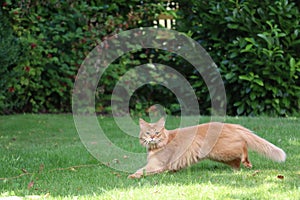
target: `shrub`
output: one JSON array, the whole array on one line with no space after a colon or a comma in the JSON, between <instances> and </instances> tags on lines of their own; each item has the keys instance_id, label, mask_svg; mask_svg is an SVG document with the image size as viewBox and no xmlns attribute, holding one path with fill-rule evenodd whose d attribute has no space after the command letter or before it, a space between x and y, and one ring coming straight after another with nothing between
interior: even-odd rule
<instances>
[{"instance_id":1,"label":"shrub","mask_svg":"<svg viewBox=\"0 0 300 200\"><path fill-rule=\"evenodd\" d=\"M83 1L50 1L46 2L36 1L8 1L0 6L3 13L9 20L16 37L23 48L22 52L16 47L7 50L19 54L22 59L14 60L14 53L7 59L11 62L5 62L5 69L10 69L3 74L6 78L2 80L0 87L7 93L0 95L0 113L27 112L67 112L71 111L71 93L75 76L80 65L87 54L108 35L124 30L140 26L149 26L152 22L155 13L163 8L157 4L146 2L142 3L138 1L125 2L119 1L108 2L96 0L87 2ZM107 105L107 98L104 98L99 104ZM1 28L6 30L6 24L1 23ZM108 85L113 84L113 81L106 80ZM125 65L119 65L119 67L126 69ZM1 56L5 56L5 52L1 52Z\"/></svg>"},{"instance_id":2,"label":"shrub","mask_svg":"<svg viewBox=\"0 0 300 200\"><path fill-rule=\"evenodd\" d=\"M12 104L6 101L6 97L11 97L15 90L14 85L11 80L21 72L17 72L19 71L12 70L20 58L20 54L21 48L20 43L17 37L13 33L9 20L0 10L0 44L1 48L0 49L0 89L1 87L0 94L0 107L3 111L7 110L12 109Z\"/></svg>"},{"instance_id":3,"label":"shrub","mask_svg":"<svg viewBox=\"0 0 300 200\"><path fill-rule=\"evenodd\" d=\"M186 33L200 43L209 53L218 66L224 81L227 93L228 115L251 115L268 114L284 116L299 113L300 105L300 54L300 41L299 37L300 27L299 6L292 1L283 0L241 1L181 1L179 10L176 14L172 11L167 11L163 5L166 1L102 1L98 0L84 1L21 1L5 1L1 6L0 37L0 62L3 67L0 70L0 114L19 112L71 112L71 94L76 74L84 58L95 46L111 35L131 28L153 26L153 20L161 13L170 13L177 18L177 30ZM110 65L100 81L97 93L96 111L100 113L110 113L111 107L111 94L118 79L127 71L135 66L151 62L164 64L173 67L187 78L195 90L202 114L210 114L210 98L204 82L193 67L178 55L154 49L144 49L139 51L127 53ZM164 87L148 84L136 91L131 98L130 105L133 114L141 114L148 107L157 103L164 105L170 114L178 114L180 110L177 100L174 95Z\"/></svg>"},{"instance_id":4,"label":"shrub","mask_svg":"<svg viewBox=\"0 0 300 200\"><path fill-rule=\"evenodd\" d=\"M264 113L284 116L299 112L300 104L300 53L300 41L299 37L300 27L300 17L299 9L294 2L285 0L239 1L192 1L181 4L181 19L178 26L179 30L186 32L190 31L195 39L206 49L219 67L225 84L228 101L228 114L233 115L256 115Z\"/></svg>"}]
</instances>

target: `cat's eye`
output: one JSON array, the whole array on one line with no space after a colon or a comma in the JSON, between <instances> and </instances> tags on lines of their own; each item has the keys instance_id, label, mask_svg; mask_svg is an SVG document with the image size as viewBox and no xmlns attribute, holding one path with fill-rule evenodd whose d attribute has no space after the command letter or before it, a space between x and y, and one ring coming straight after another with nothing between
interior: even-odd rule
<instances>
[{"instance_id":1,"label":"cat's eye","mask_svg":"<svg viewBox=\"0 0 300 200\"><path fill-rule=\"evenodd\" d=\"M161 132L155 132L156 136L157 135Z\"/></svg>"},{"instance_id":2,"label":"cat's eye","mask_svg":"<svg viewBox=\"0 0 300 200\"><path fill-rule=\"evenodd\" d=\"M146 132L147 135L151 134L149 133L151 132Z\"/></svg>"}]
</instances>

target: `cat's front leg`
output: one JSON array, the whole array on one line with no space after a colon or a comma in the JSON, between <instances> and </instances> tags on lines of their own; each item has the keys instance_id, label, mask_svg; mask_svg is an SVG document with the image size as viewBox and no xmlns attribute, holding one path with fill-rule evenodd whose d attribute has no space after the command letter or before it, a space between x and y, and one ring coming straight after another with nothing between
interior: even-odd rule
<instances>
[{"instance_id":1,"label":"cat's front leg","mask_svg":"<svg viewBox=\"0 0 300 200\"><path fill-rule=\"evenodd\" d=\"M166 170L162 169L164 168L156 169L150 168L146 166L147 167L142 168L138 170L133 174L132 174L127 177L132 179L136 178L142 178L144 176L160 173Z\"/></svg>"},{"instance_id":2,"label":"cat's front leg","mask_svg":"<svg viewBox=\"0 0 300 200\"><path fill-rule=\"evenodd\" d=\"M133 174L132 174L127 177L133 179L136 178L140 178L147 175L147 171L145 166L144 168L142 168L138 170ZM149 175L149 171L148 169L148 173Z\"/></svg>"},{"instance_id":3,"label":"cat's front leg","mask_svg":"<svg viewBox=\"0 0 300 200\"><path fill-rule=\"evenodd\" d=\"M141 178L143 175L143 173L136 172L136 173L129 175L128 178L133 179L137 178Z\"/></svg>"},{"instance_id":4,"label":"cat's front leg","mask_svg":"<svg viewBox=\"0 0 300 200\"><path fill-rule=\"evenodd\" d=\"M165 162L162 162L157 156L153 156L153 155L148 157L148 163L142 168L138 170L133 174L129 175L128 178L140 178L144 176L160 173L167 170L167 168Z\"/></svg>"}]
</instances>

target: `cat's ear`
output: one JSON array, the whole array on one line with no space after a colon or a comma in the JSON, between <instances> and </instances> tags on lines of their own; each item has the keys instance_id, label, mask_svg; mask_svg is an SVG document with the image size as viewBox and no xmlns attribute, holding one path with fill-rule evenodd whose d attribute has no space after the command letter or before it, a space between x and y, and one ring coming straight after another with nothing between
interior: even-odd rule
<instances>
[{"instance_id":1,"label":"cat's ear","mask_svg":"<svg viewBox=\"0 0 300 200\"><path fill-rule=\"evenodd\" d=\"M165 127L165 120L163 116L156 124L157 128L161 129Z\"/></svg>"},{"instance_id":2,"label":"cat's ear","mask_svg":"<svg viewBox=\"0 0 300 200\"><path fill-rule=\"evenodd\" d=\"M145 129L148 125L148 123L141 118L140 117L139 122L140 129Z\"/></svg>"}]
</instances>

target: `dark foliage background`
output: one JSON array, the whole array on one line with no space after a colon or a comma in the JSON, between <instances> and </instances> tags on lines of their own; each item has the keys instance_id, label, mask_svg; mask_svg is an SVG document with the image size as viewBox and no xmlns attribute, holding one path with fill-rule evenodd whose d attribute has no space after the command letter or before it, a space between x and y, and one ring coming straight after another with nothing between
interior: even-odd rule
<instances>
[{"instance_id":1,"label":"dark foliage background","mask_svg":"<svg viewBox=\"0 0 300 200\"><path fill-rule=\"evenodd\" d=\"M283 0L239 1L179 1L179 10L173 11L166 8L167 1L105 1L101 0L79 1L67 0L42 2L38 1L7 1L1 2L0 26L0 114L7 114L25 112L70 112L72 90L77 71L87 54L97 45L113 34L138 27L146 27L153 26L153 21L162 13L172 15L176 20L175 30L185 33L200 43L208 52L218 66L226 87L227 103L227 112L231 115L257 115L262 114L280 116L299 115L300 105L300 27L299 2ZM140 51L128 53L117 60L109 67L100 81L96 98L96 112L103 114L110 114L111 108L111 94L118 79L130 69L135 66L151 62L160 63L171 66L185 76L196 92L202 114L210 114L210 100L207 88L201 77L193 67L179 56L166 52L154 49L145 49ZM130 102L131 113L135 115L144 114L147 108L154 104L158 103L166 107L166 111L171 114L180 114L180 108L174 94L162 86L149 84L137 90L133 95Z\"/></svg>"}]
</instances>

